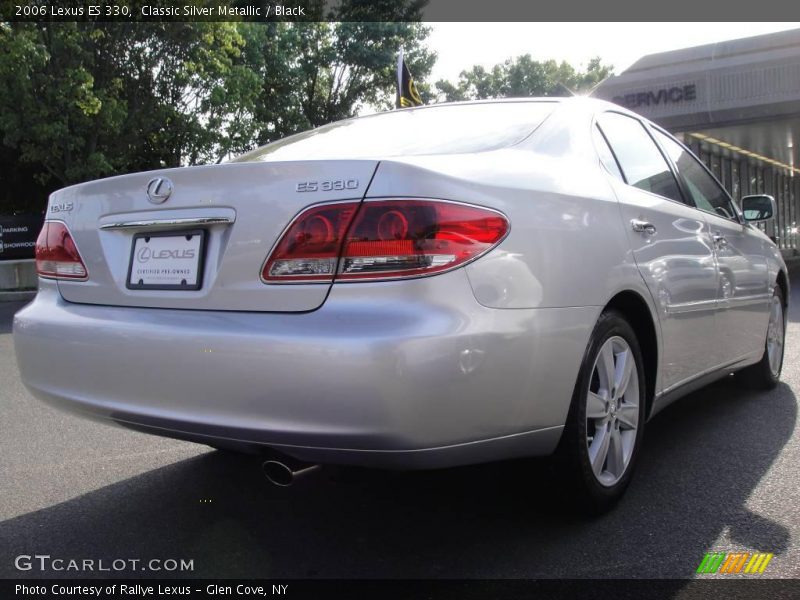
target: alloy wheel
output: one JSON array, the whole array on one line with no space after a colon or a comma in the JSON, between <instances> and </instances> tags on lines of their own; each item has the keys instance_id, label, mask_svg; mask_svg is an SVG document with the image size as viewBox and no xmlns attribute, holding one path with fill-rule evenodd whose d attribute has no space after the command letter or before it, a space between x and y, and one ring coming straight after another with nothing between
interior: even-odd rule
<instances>
[{"instance_id":1,"label":"alloy wheel","mask_svg":"<svg viewBox=\"0 0 800 600\"><path fill-rule=\"evenodd\" d=\"M608 339L601 347L596 357L586 401L587 447L592 470L599 483L605 486L611 486L618 482L628 468L634 450L639 422L639 377L634 355L628 343L621 337L615 336Z\"/></svg>"},{"instance_id":2,"label":"alloy wheel","mask_svg":"<svg viewBox=\"0 0 800 600\"><path fill-rule=\"evenodd\" d=\"M767 333L767 351L770 369L774 377L778 377L782 366L784 339L784 324L783 309L780 297L774 296L772 300L769 323Z\"/></svg>"}]
</instances>

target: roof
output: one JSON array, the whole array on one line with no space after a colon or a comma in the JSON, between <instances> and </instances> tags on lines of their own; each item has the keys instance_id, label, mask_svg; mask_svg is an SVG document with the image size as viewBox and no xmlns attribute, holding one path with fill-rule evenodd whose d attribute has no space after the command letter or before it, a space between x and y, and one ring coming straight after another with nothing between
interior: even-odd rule
<instances>
[{"instance_id":1,"label":"roof","mask_svg":"<svg viewBox=\"0 0 800 600\"><path fill-rule=\"evenodd\" d=\"M688 48L644 56L618 76L607 79L595 91L594 95L627 107L673 131L712 126L724 126L762 119L800 115L800 29L786 31Z\"/></svg>"},{"instance_id":2,"label":"roof","mask_svg":"<svg viewBox=\"0 0 800 600\"><path fill-rule=\"evenodd\" d=\"M622 75L631 75L649 70L663 68L689 70L687 69L708 68L707 63L722 60L747 57L749 54L753 60L759 54L773 54L787 49L791 52L796 53L800 52L800 29L794 29L780 32L720 42L648 55L641 58L625 71Z\"/></svg>"}]
</instances>

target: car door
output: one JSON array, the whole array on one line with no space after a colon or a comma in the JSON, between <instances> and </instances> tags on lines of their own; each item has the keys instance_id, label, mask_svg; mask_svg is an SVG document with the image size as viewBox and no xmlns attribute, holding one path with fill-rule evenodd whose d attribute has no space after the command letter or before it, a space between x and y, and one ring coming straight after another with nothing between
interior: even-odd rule
<instances>
[{"instance_id":1,"label":"car door","mask_svg":"<svg viewBox=\"0 0 800 600\"><path fill-rule=\"evenodd\" d=\"M666 391L718 365L719 353L714 336L714 315L718 284L711 233L702 213L684 203L684 198L671 167L641 121L630 116L614 112L606 112L597 116L597 123L616 160L622 179L612 178L635 261L658 309L662 336L661 361L661 388Z\"/></svg>"},{"instance_id":2,"label":"car door","mask_svg":"<svg viewBox=\"0 0 800 600\"><path fill-rule=\"evenodd\" d=\"M699 210L703 211L714 241L714 251L719 274L717 295L716 336L721 349L721 364L730 364L762 349L769 313L770 289L764 239L752 226L745 224L729 195L699 160L666 133L654 128L654 135L675 164L685 191Z\"/></svg>"}]
</instances>

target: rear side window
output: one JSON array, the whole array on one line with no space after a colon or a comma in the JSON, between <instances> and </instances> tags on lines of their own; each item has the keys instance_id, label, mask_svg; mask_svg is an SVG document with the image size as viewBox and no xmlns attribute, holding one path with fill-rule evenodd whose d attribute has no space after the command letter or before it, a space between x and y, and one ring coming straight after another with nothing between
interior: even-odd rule
<instances>
[{"instance_id":1,"label":"rear side window","mask_svg":"<svg viewBox=\"0 0 800 600\"><path fill-rule=\"evenodd\" d=\"M236 158L233 162L316 159L323 158L349 159L380 156L400 156L483 152L513 145L528 137L557 106L557 102L535 101L433 106L415 109L393 111L332 123L272 143Z\"/></svg>"},{"instance_id":2,"label":"rear side window","mask_svg":"<svg viewBox=\"0 0 800 600\"><path fill-rule=\"evenodd\" d=\"M641 189L679 202L683 201L677 182L668 163L642 124L636 119L617 113L603 113L598 119L598 124L615 155L627 183Z\"/></svg>"},{"instance_id":3,"label":"rear side window","mask_svg":"<svg viewBox=\"0 0 800 600\"><path fill-rule=\"evenodd\" d=\"M736 214L731 201L724 189L720 186L693 155L670 137L656 130L655 134L660 143L677 167L686 184L691 198L697 208L731 220L737 220Z\"/></svg>"}]
</instances>

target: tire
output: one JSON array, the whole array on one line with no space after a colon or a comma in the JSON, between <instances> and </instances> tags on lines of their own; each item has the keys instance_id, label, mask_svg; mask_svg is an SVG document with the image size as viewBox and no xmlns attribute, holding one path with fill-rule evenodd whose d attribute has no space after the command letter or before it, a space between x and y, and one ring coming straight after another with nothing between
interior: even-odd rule
<instances>
[{"instance_id":1,"label":"tire","mask_svg":"<svg viewBox=\"0 0 800 600\"><path fill-rule=\"evenodd\" d=\"M641 351L635 332L623 315L614 310L608 310L601 315L592 333L581 366L575 387L567 420L556 454L560 475L567 485L569 497L582 512L597 515L610 510L622 496L632 477L643 436L647 389ZM623 386L626 371L629 375L628 384ZM613 365L613 384L608 374Z\"/></svg>"},{"instance_id":2,"label":"tire","mask_svg":"<svg viewBox=\"0 0 800 600\"><path fill-rule=\"evenodd\" d=\"M784 307L784 295L780 287L776 285L770 305L770 317L767 328L764 352L759 362L743 369L736 373L737 380L746 388L757 390L769 390L776 387L780 379L784 355L786 320L786 315Z\"/></svg>"}]
</instances>

